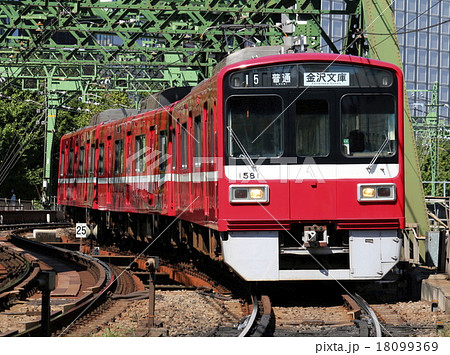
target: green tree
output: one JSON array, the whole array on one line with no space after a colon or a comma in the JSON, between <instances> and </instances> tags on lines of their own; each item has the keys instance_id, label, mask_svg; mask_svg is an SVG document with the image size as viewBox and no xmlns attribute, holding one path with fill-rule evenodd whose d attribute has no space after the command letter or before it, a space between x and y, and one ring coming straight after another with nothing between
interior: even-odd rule
<instances>
[{"instance_id":1,"label":"green tree","mask_svg":"<svg viewBox=\"0 0 450 355\"><path fill-rule=\"evenodd\" d=\"M33 171L42 167L42 154L38 151L37 146L43 146L43 123L42 97L30 92L25 92L11 87L3 92L0 101L0 196L10 198L13 190L18 198L36 197L35 178Z\"/></svg>"},{"instance_id":2,"label":"green tree","mask_svg":"<svg viewBox=\"0 0 450 355\"><path fill-rule=\"evenodd\" d=\"M35 92L25 91L10 87L3 91L0 97L0 197L10 198L13 190L17 198L28 199L40 199L42 184L44 153L45 129L46 112L45 107L45 97ZM56 130L53 144L52 169L53 184L50 193L54 195L56 191L56 181L59 156L59 143L62 136L67 133L88 125L91 116L106 109L117 107L130 107L131 103L126 93L119 92L94 95L90 103L84 103L75 99L65 104L63 108L59 109L57 115Z\"/></svg>"},{"instance_id":3,"label":"green tree","mask_svg":"<svg viewBox=\"0 0 450 355\"><path fill-rule=\"evenodd\" d=\"M437 181L450 181L450 140L446 138L439 138L438 143ZM421 175L422 181L432 181L431 164L429 150L429 142L424 139L417 141L421 171ZM436 196L444 196L444 188L443 184L438 184L436 187ZM431 195L431 184L425 184L424 189L425 195ZM450 196L450 185L447 186L446 195Z\"/></svg>"}]
</instances>

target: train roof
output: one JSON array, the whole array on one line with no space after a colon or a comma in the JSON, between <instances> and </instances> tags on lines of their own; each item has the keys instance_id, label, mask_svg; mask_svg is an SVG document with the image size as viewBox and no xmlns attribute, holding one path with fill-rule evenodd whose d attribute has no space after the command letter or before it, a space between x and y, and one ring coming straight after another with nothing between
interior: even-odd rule
<instances>
[{"instance_id":1,"label":"train roof","mask_svg":"<svg viewBox=\"0 0 450 355\"><path fill-rule=\"evenodd\" d=\"M116 109L108 109L104 111L98 113L92 116L90 120L90 125L96 125L102 123L102 122L113 121L132 116L134 116L140 113L140 110L135 109L123 108L118 108Z\"/></svg>"},{"instance_id":2,"label":"train roof","mask_svg":"<svg viewBox=\"0 0 450 355\"><path fill-rule=\"evenodd\" d=\"M213 75L217 74L220 70L229 65L248 60L262 57L285 54L290 53L317 53L319 52L310 49L300 52L296 49L289 45L281 45L277 46L271 46L249 47L240 50L233 53L229 55L216 65L213 70Z\"/></svg>"},{"instance_id":3,"label":"train roof","mask_svg":"<svg viewBox=\"0 0 450 355\"><path fill-rule=\"evenodd\" d=\"M175 87L164 90L148 96L144 98L139 109L122 108L110 109L100 112L92 116L89 123L92 126L105 122L114 121L129 117L138 115L143 113L161 108L180 100L192 91L192 87L187 86L185 87Z\"/></svg>"}]
</instances>

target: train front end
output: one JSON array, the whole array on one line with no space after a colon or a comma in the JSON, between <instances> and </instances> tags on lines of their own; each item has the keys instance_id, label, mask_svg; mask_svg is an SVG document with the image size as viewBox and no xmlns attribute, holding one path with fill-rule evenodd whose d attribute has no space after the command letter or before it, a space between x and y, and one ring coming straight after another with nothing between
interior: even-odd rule
<instances>
[{"instance_id":1,"label":"train front end","mask_svg":"<svg viewBox=\"0 0 450 355\"><path fill-rule=\"evenodd\" d=\"M356 57L309 53L262 57L227 66L218 75L219 91L222 95L223 113L218 120L223 132L219 139L224 151L224 170L219 182L219 230L223 230L221 241L224 261L244 279L250 281L312 280L374 280L383 278L399 261L402 243L401 230L405 227L404 208L403 143L403 87L401 70L390 64Z\"/></svg>"}]
</instances>

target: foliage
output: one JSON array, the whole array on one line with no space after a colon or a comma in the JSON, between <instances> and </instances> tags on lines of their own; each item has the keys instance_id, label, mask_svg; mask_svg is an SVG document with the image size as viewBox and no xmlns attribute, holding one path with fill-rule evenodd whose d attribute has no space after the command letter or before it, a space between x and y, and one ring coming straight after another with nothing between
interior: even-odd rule
<instances>
[{"instance_id":1,"label":"foliage","mask_svg":"<svg viewBox=\"0 0 450 355\"><path fill-rule=\"evenodd\" d=\"M43 129L43 115L42 106L38 104L43 101L42 97L30 92L24 92L11 87L4 91L0 103L0 196L10 198L13 190L17 197L25 199L28 197L33 198L37 195L35 187L36 179L36 174L40 166L42 166L42 155L36 148L36 146L43 146L44 142Z\"/></svg>"},{"instance_id":2,"label":"foliage","mask_svg":"<svg viewBox=\"0 0 450 355\"><path fill-rule=\"evenodd\" d=\"M436 181L450 181L450 140L441 138L438 142L438 160ZM427 148L427 143L418 141L418 148L422 181L432 181L431 162L431 157ZM443 188L443 184L436 184L436 196L443 196L444 192ZM424 187L424 191L425 195L431 195L431 184L426 184ZM449 196L450 192L450 184L449 184L446 191L446 195Z\"/></svg>"},{"instance_id":3,"label":"foliage","mask_svg":"<svg viewBox=\"0 0 450 355\"><path fill-rule=\"evenodd\" d=\"M443 337L450 337L450 325L448 324L443 327L443 328L438 330L438 336Z\"/></svg>"},{"instance_id":4,"label":"foliage","mask_svg":"<svg viewBox=\"0 0 450 355\"><path fill-rule=\"evenodd\" d=\"M34 199L40 199L42 184L44 154L46 113L44 96L34 92L20 90L11 86L3 90L0 100L0 197L10 198L13 190L17 198L29 200ZM82 103L79 99L74 99L64 104L65 109L58 109L57 114L56 129L53 144L52 165L51 170L54 182L56 178L59 150L59 141L64 134L78 129L89 124L89 120L92 115L105 109L123 106L130 107L130 101L125 93L105 93L96 97L91 103ZM56 194L56 183L52 183L50 194Z\"/></svg>"}]
</instances>

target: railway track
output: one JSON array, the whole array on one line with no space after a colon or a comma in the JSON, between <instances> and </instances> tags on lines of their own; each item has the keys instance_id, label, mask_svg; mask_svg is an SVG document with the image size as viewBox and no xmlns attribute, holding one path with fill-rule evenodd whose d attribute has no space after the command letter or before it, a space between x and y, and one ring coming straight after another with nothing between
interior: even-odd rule
<instances>
[{"instance_id":1,"label":"railway track","mask_svg":"<svg viewBox=\"0 0 450 355\"><path fill-rule=\"evenodd\" d=\"M234 284L225 282L215 273L203 272L188 262L173 264L163 261L159 274L171 277L175 281L186 284L159 285L156 289L193 290L203 298L218 299L210 302L220 312L227 312L220 300L230 300L239 293L241 308L234 315L241 318L228 318L224 323L223 319L209 331L203 332L201 336L226 337L263 336L410 336L417 332L417 327L409 323L387 303L370 304L357 295L344 296L345 304L312 308L307 315L296 316L296 308L273 306L270 300L271 294L265 294L262 287L258 292L251 291L238 283ZM63 320L62 312L52 315L56 322L52 329L52 335L85 337L95 334L127 314L128 309L133 302L140 299L148 303L148 291L144 290L143 283L136 289L136 279L145 275L144 271L139 271L142 263L147 259L133 261L133 273L128 271L131 267L107 265L100 261L109 276L109 283L115 286L96 289L96 294L78 301L73 301L70 307L78 310ZM151 331L145 324L145 313L141 313L141 323L134 334L145 336L152 335ZM22 336L37 335L39 331L35 324L29 324L27 332L9 332L8 336ZM165 336L170 333L158 328L156 334ZM194 318L202 319L201 307ZM111 261L120 257L109 252ZM165 318L165 327L171 327L170 321ZM31 262L39 265L39 258L35 257ZM0 269L0 276L7 272ZM128 254L128 259L133 260L133 256ZM31 314L36 311L26 311ZM98 300L96 295L101 295ZM97 258L91 258L97 262Z\"/></svg>"},{"instance_id":2,"label":"railway track","mask_svg":"<svg viewBox=\"0 0 450 355\"><path fill-rule=\"evenodd\" d=\"M114 284L114 274L108 265L82 254L28 240L15 235L10 235L8 239L10 247L22 250L22 254L32 255L35 259L34 267L29 274L33 276L19 282L19 287L14 287L8 291L10 296L4 297L8 300L7 307L11 307L19 298L23 301L33 296L37 289L40 271L47 270L53 270L59 275L57 287L53 292L53 296L62 296L70 300L64 305L63 310L53 313L50 317L50 333L54 333L71 322L89 309L93 309L104 301L107 295L107 291L111 290ZM11 330L1 335L6 336L40 336L43 331L43 326L40 321L30 321L25 326L25 330ZM21 291L21 287L29 290L25 294ZM82 288L84 278L89 280ZM73 271L68 271L71 264ZM78 279L78 284L73 281Z\"/></svg>"},{"instance_id":3,"label":"railway track","mask_svg":"<svg viewBox=\"0 0 450 355\"><path fill-rule=\"evenodd\" d=\"M130 300L133 300L133 293L139 298L148 298L148 292L136 289L136 277L122 268L99 261L95 261L103 267L105 271L97 271L97 274L103 274L102 280L94 287L96 292L89 293L89 296L84 295L67 306L65 311L55 313L51 316L50 333L59 336L89 336L100 330L108 322L113 320L126 310ZM199 271L187 263L180 263L180 265L166 265L162 267L164 273L170 274L175 280L197 285L199 292L206 296L230 298L231 292L206 274ZM249 305L243 300L243 310L248 309L253 310L252 316L244 318L245 323L242 327L216 331L216 336L238 336L263 335L270 319L270 302L267 297L254 297L247 297L253 300L253 304ZM38 250L42 253L55 253L54 249L63 252L58 248L30 241L15 235L8 238L17 246ZM43 330L40 322L33 321L28 324L25 331L12 330L8 332L3 336L39 336ZM96 259L76 252L63 251L64 255L76 255L76 258ZM37 266L42 262L43 256L39 252L35 260ZM19 233L26 233L27 228L21 228ZM36 284L35 280L30 284Z\"/></svg>"}]
</instances>

